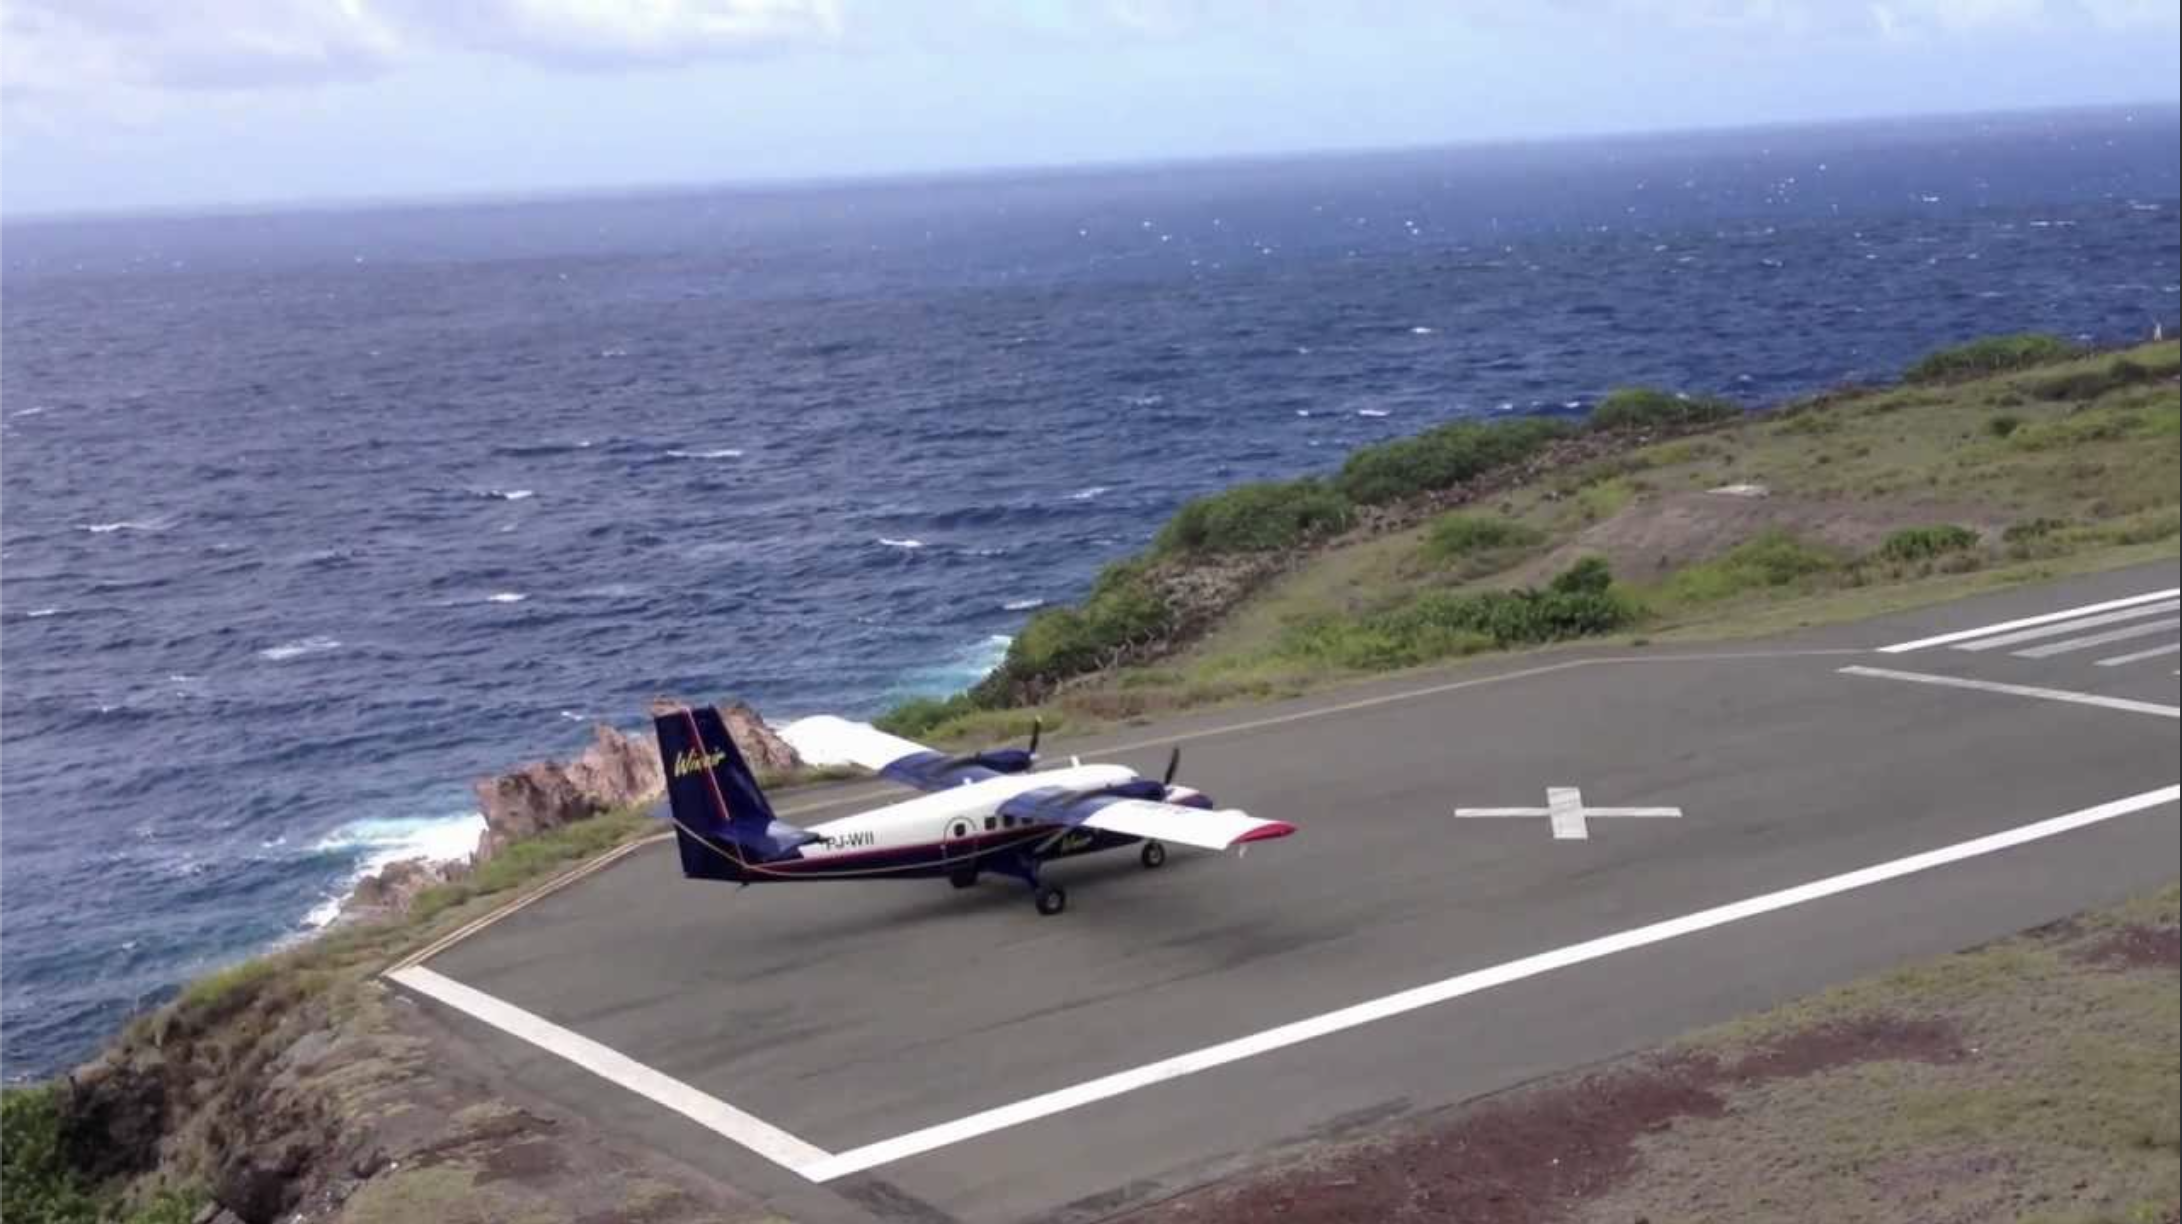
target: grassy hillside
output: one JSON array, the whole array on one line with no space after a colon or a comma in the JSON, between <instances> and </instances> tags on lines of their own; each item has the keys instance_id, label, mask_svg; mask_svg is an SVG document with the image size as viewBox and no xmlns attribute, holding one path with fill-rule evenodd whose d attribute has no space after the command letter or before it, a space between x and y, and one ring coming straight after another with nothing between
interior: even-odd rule
<instances>
[{"instance_id":1,"label":"grassy hillside","mask_svg":"<svg viewBox=\"0 0 2182 1224\"><path fill-rule=\"evenodd\" d=\"M1146 554L1110 568L1083 606L1050 611L1027 626L1000 672L971 694L946 702L912 702L888 719L896 730L938 740L1017 734L1034 706L1049 725L1097 723L1222 701L1296 693L1326 682L1575 638L1669 639L1739 635L1870 614L2015 582L2173 555L2181 522L2182 414L2173 341L2099 354L2036 336L1996 338L1929 355L1896 386L1844 390L1749 414L1722 403L1638 389L1616 393L1582 426L1543 421L1457 425L1357 452L1331 477L1246 486L1185 505ZM1577 614L1556 597L1585 584L1594 602Z\"/></svg>"}]
</instances>

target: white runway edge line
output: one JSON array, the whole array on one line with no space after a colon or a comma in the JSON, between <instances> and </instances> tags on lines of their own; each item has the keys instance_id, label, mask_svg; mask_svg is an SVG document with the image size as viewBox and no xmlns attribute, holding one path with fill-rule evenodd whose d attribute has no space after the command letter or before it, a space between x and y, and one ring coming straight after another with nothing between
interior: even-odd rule
<instances>
[{"instance_id":1,"label":"white runway edge line","mask_svg":"<svg viewBox=\"0 0 2182 1224\"><path fill-rule=\"evenodd\" d=\"M2165 612L2182 610L2182 600L2170 600L2144 604L2113 612L2069 620L1957 644L1954 649L1967 652L1982 652L2065 635L2116 623L2138 620Z\"/></svg>"},{"instance_id":2,"label":"white runway edge line","mask_svg":"<svg viewBox=\"0 0 2182 1224\"><path fill-rule=\"evenodd\" d=\"M2182 587L2163 590L2001 623L1924 638L1879 648L1879 653L1903 653L2009 631L2142 604L2172 599L2182 596Z\"/></svg>"},{"instance_id":3,"label":"white runway edge line","mask_svg":"<svg viewBox=\"0 0 2182 1224\"><path fill-rule=\"evenodd\" d=\"M647 1098L784 1167L801 1174L831 1158L829 1154L776 1127L590 1039L419 965L395 970L387 976L405 986L567 1060L600 1077Z\"/></svg>"},{"instance_id":4,"label":"white runway edge line","mask_svg":"<svg viewBox=\"0 0 2182 1224\"><path fill-rule=\"evenodd\" d=\"M2066 690L2010 684L1953 676L1904 671L1855 665L1839 669L1840 674L2025 697L2170 718L2182 718L2182 707Z\"/></svg>"},{"instance_id":5,"label":"white runway edge line","mask_svg":"<svg viewBox=\"0 0 2182 1224\"><path fill-rule=\"evenodd\" d=\"M2015 847L2177 801L2182 788L2172 785L2032 824L1506 963L1293 1023L821 1159L799 1171L815 1182L829 1181L1141 1089L1542 974Z\"/></svg>"}]
</instances>

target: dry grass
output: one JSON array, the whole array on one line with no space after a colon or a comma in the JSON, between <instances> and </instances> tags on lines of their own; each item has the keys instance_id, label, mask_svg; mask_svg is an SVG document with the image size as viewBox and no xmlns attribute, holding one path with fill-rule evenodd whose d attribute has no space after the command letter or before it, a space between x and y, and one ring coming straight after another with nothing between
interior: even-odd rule
<instances>
[{"instance_id":1,"label":"dry grass","mask_svg":"<svg viewBox=\"0 0 2182 1224\"><path fill-rule=\"evenodd\" d=\"M1575 1214L1585 1224L1623 1224L1637 1218L1698 1224L1823 1218L1843 1224L2138 1221L2172 1220L2182 1171L2182 1123L2176 1091L2182 1072L2182 1000L2172 968L2119 969L2089 962L2082 953L2115 927L2173 929L2178 892L2171 888L2114 910L1841 988L1695 1037L1689 1049L1732 1053L1813 1025L1870 1014L1940 1019L1954 1027L1970 1056L1950 1063L1867 1062L1806 1077L1774 1080L1731 1095L1723 1116L1685 1121L1639 1142L1639 1164L1630 1180Z\"/></svg>"}]
</instances>

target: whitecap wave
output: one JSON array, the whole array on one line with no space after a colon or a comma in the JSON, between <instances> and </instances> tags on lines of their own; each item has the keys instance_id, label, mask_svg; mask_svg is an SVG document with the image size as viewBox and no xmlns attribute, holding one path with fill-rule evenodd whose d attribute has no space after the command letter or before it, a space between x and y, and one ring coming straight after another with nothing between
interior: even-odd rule
<instances>
[{"instance_id":1,"label":"whitecap wave","mask_svg":"<svg viewBox=\"0 0 2182 1224\"><path fill-rule=\"evenodd\" d=\"M1043 607L1046 601L1040 597L1005 601L1001 606L1003 610L1016 612L1033 610Z\"/></svg>"},{"instance_id":2,"label":"whitecap wave","mask_svg":"<svg viewBox=\"0 0 2182 1224\"><path fill-rule=\"evenodd\" d=\"M52 617L61 614L62 609L55 607L45 607L28 610L25 614L26 619L40 619Z\"/></svg>"},{"instance_id":3,"label":"whitecap wave","mask_svg":"<svg viewBox=\"0 0 2182 1224\"><path fill-rule=\"evenodd\" d=\"M1436 329L1428 326L1419 325L1413 326L1409 329L1411 334L1421 336L1435 334Z\"/></svg>"},{"instance_id":4,"label":"whitecap wave","mask_svg":"<svg viewBox=\"0 0 2182 1224\"><path fill-rule=\"evenodd\" d=\"M520 501L532 499L536 496L535 491L527 488L517 488L508 490L494 489L489 489L484 492L483 496L494 499L509 501Z\"/></svg>"},{"instance_id":5,"label":"whitecap wave","mask_svg":"<svg viewBox=\"0 0 2182 1224\"><path fill-rule=\"evenodd\" d=\"M1356 415L1365 418L1379 419L1391 416L1391 411L1383 409L1366 408L1356 410Z\"/></svg>"},{"instance_id":6,"label":"whitecap wave","mask_svg":"<svg viewBox=\"0 0 2182 1224\"><path fill-rule=\"evenodd\" d=\"M107 522L78 524L78 529L97 535L103 535L121 532L157 532L165 530L173 524L172 517L143 520L119 520Z\"/></svg>"},{"instance_id":7,"label":"whitecap wave","mask_svg":"<svg viewBox=\"0 0 2182 1224\"><path fill-rule=\"evenodd\" d=\"M1110 487L1093 485L1073 492L1067 495L1068 500L1075 501L1086 501L1093 500L1110 491Z\"/></svg>"},{"instance_id":8,"label":"whitecap wave","mask_svg":"<svg viewBox=\"0 0 2182 1224\"><path fill-rule=\"evenodd\" d=\"M580 597L592 599L626 599L642 595L646 589L640 584L616 582L591 587L578 592Z\"/></svg>"},{"instance_id":9,"label":"whitecap wave","mask_svg":"<svg viewBox=\"0 0 2182 1224\"><path fill-rule=\"evenodd\" d=\"M310 637L283 643L258 651L260 657L277 662L338 649L343 643L329 636L315 635Z\"/></svg>"},{"instance_id":10,"label":"whitecap wave","mask_svg":"<svg viewBox=\"0 0 2182 1224\"><path fill-rule=\"evenodd\" d=\"M883 546L905 550L919 550L928 546L923 541L913 538L901 538L901 539L882 537L877 540L877 543Z\"/></svg>"},{"instance_id":11,"label":"whitecap wave","mask_svg":"<svg viewBox=\"0 0 2182 1224\"><path fill-rule=\"evenodd\" d=\"M339 915L342 904L360 880L394 862L416 858L438 861L464 860L473 853L486 826L482 813L471 811L442 816L359 820L339 827L313 844L312 853L352 859L344 884L305 915L303 924L314 929L328 925Z\"/></svg>"},{"instance_id":12,"label":"whitecap wave","mask_svg":"<svg viewBox=\"0 0 2182 1224\"><path fill-rule=\"evenodd\" d=\"M704 450L667 450L666 455L671 458L697 460L715 460L741 458L746 453L742 450L735 448L719 448Z\"/></svg>"},{"instance_id":13,"label":"whitecap wave","mask_svg":"<svg viewBox=\"0 0 2182 1224\"><path fill-rule=\"evenodd\" d=\"M520 592L504 591L493 593L487 597L487 602L502 604L510 604L522 602L527 599L527 594Z\"/></svg>"}]
</instances>

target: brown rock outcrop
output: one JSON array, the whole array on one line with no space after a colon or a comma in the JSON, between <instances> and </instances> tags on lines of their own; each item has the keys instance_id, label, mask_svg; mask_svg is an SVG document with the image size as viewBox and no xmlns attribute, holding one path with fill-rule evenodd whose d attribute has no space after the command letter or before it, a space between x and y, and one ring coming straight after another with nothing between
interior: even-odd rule
<instances>
[{"instance_id":1,"label":"brown rock outcrop","mask_svg":"<svg viewBox=\"0 0 2182 1224\"><path fill-rule=\"evenodd\" d=\"M572 760L529 762L506 774L480 779L474 785L487 826L472 861L480 865L514 841L620 807L649 802L664 792L665 774L655 745L625 736L607 724L594 726L594 742Z\"/></svg>"},{"instance_id":2,"label":"brown rock outcrop","mask_svg":"<svg viewBox=\"0 0 2182 1224\"><path fill-rule=\"evenodd\" d=\"M437 884L460 878L470 873L470 862L463 860L434 860L418 857L396 861L361 879L343 903L337 920L342 922L405 915L421 892Z\"/></svg>"},{"instance_id":3,"label":"brown rock outcrop","mask_svg":"<svg viewBox=\"0 0 2182 1224\"><path fill-rule=\"evenodd\" d=\"M754 709L745 703L736 701L718 707L731 738L752 771L761 777L785 775L800 769L803 762L792 746L778 736Z\"/></svg>"},{"instance_id":4,"label":"brown rock outcrop","mask_svg":"<svg viewBox=\"0 0 2182 1224\"><path fill-rule=\"evenodd\" d=\"M649 737L631 738L602 723L594 727L594 742L572 760L530 762L507 774L477 780L475 788L487 826L471 863L484 863L513 841L618 808L655 801L665 793L665 771L656 745ZM730 735L751 769L762 778L784 776L802 767L801 757L747 704L736 700L718 707Z\"/></svg>"}]
</instances>

